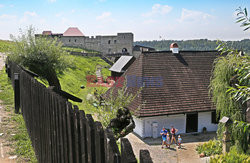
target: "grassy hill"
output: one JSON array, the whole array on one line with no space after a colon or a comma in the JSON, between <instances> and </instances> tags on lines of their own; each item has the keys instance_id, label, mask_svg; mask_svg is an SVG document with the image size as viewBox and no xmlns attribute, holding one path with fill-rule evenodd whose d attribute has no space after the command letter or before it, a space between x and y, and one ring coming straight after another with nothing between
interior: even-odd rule
<instances>
[{"instance_id":1,"label":"grassy hill","mask_svg":"<svg viewBox=\"0 0 250 163\"><path fill-rule=\"evenodd\" d=\"M0 52L6 52L11 48L12 44L12 42L10 41L4 40L0 40Z\"/></svg>"},{"instance_id":2,"label":"grassy hill","mask_svg":"<svg viewBox=\"0 0 250 163\"><path fill-rule=\"evenodd\" d=\"M89 106L89 105L86 100L87 95L91 93L93 94L94 90L96 89L101 92L105 92L108 88L104 87L86 87L87 82L86 77L89 75L95 75L95 73L97 65L101 66L102 67L106 67L102 69L102 74L105 80L107 76L110 76L110 72L107 67L110 67L109 65L100 58L98 57L86 57L74 56L70 56L73 60L73 64L76 68L69 69L62 75L59 78L61 85L63 90L72 94L82 99L84 101L81 103L77 103L71 102L74 104L78 105L80 109L84 109L87 113L91 113L95 110L91 110L92 106ZM83 85L85 88L83 89L79 88Z\"/></svg>"}]
</instances>

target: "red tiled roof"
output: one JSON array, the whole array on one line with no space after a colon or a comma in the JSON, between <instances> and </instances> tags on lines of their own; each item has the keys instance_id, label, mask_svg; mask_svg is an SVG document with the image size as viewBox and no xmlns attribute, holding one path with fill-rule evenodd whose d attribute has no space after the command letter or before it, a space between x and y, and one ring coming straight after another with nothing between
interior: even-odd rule
<instances>
[{"instance_id":1,"label":"red tiled roof","mask_svg":"<svg viewBox=\"0 0 250 163\"><path fill-rule=\"evenodd\" d=\"M42 35L52 35L52 31L44 31L43 30Z\"/></svg>"},{"instance_id":2,"label":"red tiled roof","mask_svg":"<svg viewBox=\"0 0 250 163\"><path fill-rule=\"evenodd\" d=\"M218 55L217 51L180 51L179 54L174 54L169 51L164 52L146 52L140 55L122 76L127 79L127 91L131 93L136 94L139 90L140 85L144 86L142 89L128 108L133 111L136 116L141 117L175 114L193 112L210 111L215 109L212 105L208 90L213 62ZM115 85L107 91L106 96L112 91L109 90L113 89L113 95L116 95L118 88L116 82ZM130 79L136 76L136 85L133 86ZM140 82L142 76L144 82ZM154 85L150 84L154 81Z\"/></svg>"},{"instance_id":3,"label":"red tiled roof","mask_svg":"<svg viewBox=\"0 0 250 163\"><path fill-rule=\"evenodd\" d=\"M84 36L84 34L76 27L71 27L67 29L63 34L63 36Z\"/></svg>"}]
</instances>

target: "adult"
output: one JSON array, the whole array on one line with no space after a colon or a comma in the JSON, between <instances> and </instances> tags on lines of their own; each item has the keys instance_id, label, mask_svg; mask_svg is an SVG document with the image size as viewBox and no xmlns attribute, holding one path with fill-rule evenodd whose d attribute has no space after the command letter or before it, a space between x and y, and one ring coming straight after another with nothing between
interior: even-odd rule
<instances>
[{"instance_id":1,"label":"adult","mask_svg":"<svg viewBox=\"0 0 250 163\"><path fill-rule=\"evenodd\" d=\"M172 136L171 141L171 145L173 142L174 140L176 145L177 143L175 137L175 136L178 131L179 130L173 127L175 126L171 126L171 130L170 131Z\"/></svg>"},{"instance_id":2,"label":"adult","mask_svg":"<svg viewBox=\"0 0 250 163\"><path fill-rule=\"evenodd\" d=\"M166 138L168 131L164 128L166 127L163 127L160 133L161 136L162 134L162 149L164 145L168 145L166 143Z\"/></svg>"}]
</instances>

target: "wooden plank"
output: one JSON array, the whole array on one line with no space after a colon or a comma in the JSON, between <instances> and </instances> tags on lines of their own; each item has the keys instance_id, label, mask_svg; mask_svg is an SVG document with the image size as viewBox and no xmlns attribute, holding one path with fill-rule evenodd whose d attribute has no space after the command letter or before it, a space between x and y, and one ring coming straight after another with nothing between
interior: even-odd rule
<instances>
[{"instance_id":1,"label":"wooden plank","mask_svg":"<svg viewBox=\"0 0 250 163\"><path fill-rule=\"evenodd\" d=\"M87 144L88 158L88 162L91 163L95 163L95 140L94 125L94 121L91 115L89 114L87 114L86 117L87 121L86 125L87 137Z\"/></svg>"},{"instance_id":2,"label":"wooden plank","mask_svg":"<svg viewBox=\"0 0 250 163\"><path fill-rule=\"evenodd\" d=\"M104 131L101 123L97 121L94 126L95 128L95 152L96 162L99 163L105 163L105 156L104 141Z\"/></svg>"},{"instance_id":3,"label":"wooden plank","mask_svg":"<svg viewBox=\"0 0 250 163\"><path fill-rule=\"evenodd\" d=\"M79 149L80 151L79 144L80 144L79 141L79 128L78 124L79 118L79 111L77 106L74 106L73 115L73 131L74 137L73 142L74 140L73 144L74 150L74 163L79 163L79 158L80 160L79 153Z\"/></svg>"},{"instance_id":4,"label":"wooden plank","mask_svg":"<svg viewBox=\"0 0 250 163\"><path fill-rule=\"evenodd\" d=\"M73 159L72 146L72 142L71 127L71 122L72 124L71 118L72 106L71 104L67 102L66 112L67 124L67 128L68 134L67 132L68 138L68 151L69 149L68 153L69 157L69 162L72 163L73 163Z\"/></svg>"},{"instance_id":5,"label":"wooden plank","mask_svg":"<svg viewBox=\"0 0 250 163\"><path fill-rule=\"evenodd\" d=\"M87 148L87 144L86 129L86 121L85 114L83 110L81 110L79 111L80 125L80 150L81 148L80 153L80 162L85 163L87 163L88 159Z\"/></svg>"},{"instance_id":6,"label":"wooden plank","mask_svg":"<svg viewBox=\"0 0 250 163\"><path fill-rule=\"evenodd\" d=\"M135 156L131 145L127 138L121 138L121 163L137 163L137 161Z\"/></svg>"}]
</instances>

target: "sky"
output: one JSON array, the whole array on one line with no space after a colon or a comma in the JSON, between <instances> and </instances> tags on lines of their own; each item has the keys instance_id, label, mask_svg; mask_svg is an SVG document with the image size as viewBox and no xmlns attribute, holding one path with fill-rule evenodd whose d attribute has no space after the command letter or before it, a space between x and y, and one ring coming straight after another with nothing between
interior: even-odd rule
<instances>
[{"instance_id":1,"label":"sky","mask_svg":"<svg viewBox=\"0 0 250 163\"><path fill-rule=\"evenodd\" d=\"M31 25L36 29L36 33L40 33L44 30L50 30L54 33L63 33L69 27L78 27L86 36L107 35L115 35L120 32L133 32L135 41L150 40L167 40L171 39L176 40L206 39L215 40L238 40L250 38L250 30L244 32L240 24L235 23L237 7L247 8L250 14L250 0L0 0L0 39L7 40L11 34L15 36L19 34L20 29L24 30Z\"/></svg>"}]
</instances>

